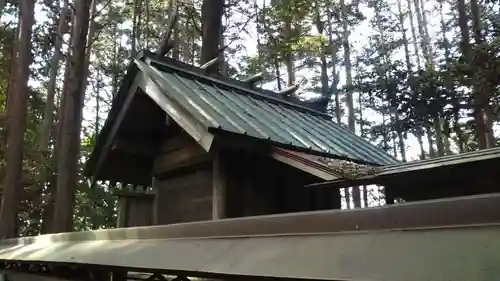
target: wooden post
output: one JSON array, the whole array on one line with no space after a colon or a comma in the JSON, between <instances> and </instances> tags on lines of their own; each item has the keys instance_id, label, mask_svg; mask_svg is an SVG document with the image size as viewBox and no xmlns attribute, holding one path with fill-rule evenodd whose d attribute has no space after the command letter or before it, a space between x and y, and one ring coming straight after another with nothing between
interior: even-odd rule
<instances>
[{"instance_id":1,"label":"wooden post","mask_svg":"<svg viewBox=\"0 0 500 281\"><path fill-rule=\"evenodd\" d=\"M384 186L385 200L387 205L391 205L394 204L394 198L395 200L394 192L394 188L391 186L386 185Z\"/></svg>"},{"instance_id":2,"label":"wooden post","mask_svg":"<svg viewBox=\"0 0 500 281\"><path fill-rule=\"evenodd\" d=\"M213 186L212 209L212 219L215 220L225 218L227 217L227 197L228 175L228 166L220 150L215 150L213 158L213 181L212 186Z\"/></svg>"},{"instance_id":3,"label":"wooden post","mask_svg":"<svg viewBox=\"0 0 500 281\"><path fill-rule=\"evenodd\" d=\"M154 195L146 193L138 192L131 192L122 191L115 193L119 198L119 209L118 216L117 227L122 227L145 226L153 224L153 205Z\"/></svg>"},{"instance_id":4,"label":"wooden post","mask_svg":"<svg viewBox=\"0 0 500 281\"><path fill-rule=\"evenodd\" d=\"M113 271L111 274L111 281L126 281L127 279L127 272L125 271Z\"/></svg>"},{"instance_id":5,"label":"wooden post","mask_svg":"<svg viewBox=\"0 0 500 281\"><path fill-rule=\"evenodd\" d=\"M118 208L117 223L117 227L125 227L127 223L127 219L128 207L127 205L128 201L126 197L118 195Z\"/></svg>"},{"instance_id":6,"label":"wooden post","mask_svg":"<svg viewBox=\"0 0 500 281\"><path fill-rule=\"evenodd\" d=\"M155 195L152 208L152 224L155 225L159 225L161 222L159 216L161 213L160 209L159 211L161 199L160 186L159 181L157 178L153 177L152 182L152 187L154 195Z\"/></svg>"}]
</instances>

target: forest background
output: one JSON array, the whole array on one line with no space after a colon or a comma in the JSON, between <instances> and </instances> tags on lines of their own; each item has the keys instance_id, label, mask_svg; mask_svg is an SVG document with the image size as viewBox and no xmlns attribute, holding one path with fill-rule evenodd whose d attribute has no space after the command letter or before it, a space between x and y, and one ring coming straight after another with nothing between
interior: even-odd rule
<instances>
[{"instance_id":1,"label":"forest background","mask_svg":"<svg viewBox=\"0 0 500 281\"><path fill-rule=\"evenodd\" d=\"M127 0L83 0L33 1L0 0L0 187L3 193L0 211L0 237L111 227L116 225L116 198L111 194L119 187L102 183L92 189L80 172L93 146L130 59L141 49L157 50L170 15L175 8L179 16L173 28L173 37L177 43L168 56L198 66L219 55L224 62L219 68L220 74L238 79L262 72L265 77L262 87L278 90L298 84L297 96L316 109L331 114L336 121L403 161L423 159L493 147L500 142L498 135L500 71L500 1L496 0L241 0L176 0ZM382 199L365 187L344 192L344 207L349 208L378 204Z\"/></svg>"}]
</instances>

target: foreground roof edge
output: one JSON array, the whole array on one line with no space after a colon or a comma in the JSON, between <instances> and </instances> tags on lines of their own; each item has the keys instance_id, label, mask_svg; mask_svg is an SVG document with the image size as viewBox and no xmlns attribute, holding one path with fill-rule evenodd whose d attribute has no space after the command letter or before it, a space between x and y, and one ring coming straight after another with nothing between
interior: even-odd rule
<instances>
[{"instance_id":1,"label":"foreground roof edge","mask_svg":"<svg viewBox=\"0 0 500 281\"><path fill-rule=\"evenodd\" d=\"M324 280L385 280L389 281L494 280L498 270L500 240L499 210L499 193L486 195L434 200L363 209L326 211L274 215L152 226L123 228L67 233L62 233L12 239L0 240L0 262L51 263L69 263L76 265L94 265L125 268L131 271L143 270L202 275L212 273L214 278L230 275L237 276L283 277L293 279ZM371 265L360 270L359 266L344 267L346 260L350 263Z\"/></svg>"}]
</instances>

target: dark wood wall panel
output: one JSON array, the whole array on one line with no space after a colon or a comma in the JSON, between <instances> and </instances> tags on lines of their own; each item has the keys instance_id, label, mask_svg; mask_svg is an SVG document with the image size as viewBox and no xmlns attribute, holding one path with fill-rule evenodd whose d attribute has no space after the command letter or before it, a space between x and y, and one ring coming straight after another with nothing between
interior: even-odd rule
<instances>
[{"instance_id":1,"label":"dark wood wall panel","mask_svg":"<svg viewBox=\"0 0 500 281\"><path fill-rule=\"evenodd\" d=\"M151 225L153 220L152 211L153 213L153 207L154 195L150 194L135 192L121 191L114 194L118 197L118 214L117 227L123 227L146 226Z\"/></svg>"},{"instance_id":2,"label":"dark wood wall panel","mask_svg":"<svg viewBox=\"0 0 500 281\"><path fill-rule=\"evenodd\" d=\"M193 221L208 220L212 219L212 174L211 170L206 168L196 171L192 171L161 180L155 180L154 186L156 190L157 196L155 204L155 208L156 224L168 224Z\"/></svg>"},{"instance_id":3,"label":"dark wood wall panel","mask_svg":"<svg viewBox=\"0 0 500 281\"><path fill-rule=\"evenodd\" d=\"M338 190L332 191L312 190L303 186L318 181L316 177L275 160L264 154L251 153L243 151L224 152L224 161L228 161L227 168L228 178L224 180L226 183L227 217L251 216L325 209L335 209L340 208L340 195Z\"/></svg>"}]
</instances>

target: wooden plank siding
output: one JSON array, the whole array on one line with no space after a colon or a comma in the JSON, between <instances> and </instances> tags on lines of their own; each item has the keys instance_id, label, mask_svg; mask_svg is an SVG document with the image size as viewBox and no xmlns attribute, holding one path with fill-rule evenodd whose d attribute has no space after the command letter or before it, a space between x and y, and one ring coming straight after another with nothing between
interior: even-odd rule
<instances>
[{"instance_id":1,"label":"wooden plank siding","mask_svg":"<svg viewBox=\"0 0 500 281\"><path fill-rule=\"evenodd\" d=\"M115 193L118 198L118 212L117 227L123 227L146 226L153 224L152 210L153 211L152 207L153 205L154 195L140 192L134 192L123 191Z\"/></svg>"},{"instance_id":2,"label":"wooden plank siding","mask_svg":"<svg viewBox=\"0 0 500 281\"><path fill-rule=\"evenodd\" d=\"M170 224L184 222L208 220L212 219L212 206L211 171L207 169L201 170L188 172L176 175L166 179L154 181L154 186L156 190L155 211L155 224Z\"/></svg>"},{"instance_id":3,"label":"wooden plank siding","mask_svg":"<svg viewBox=\"0 0 500 281\"><path fill-rule=\"evenodd\" d=\"M211 188L212 183L211 170L210 155L184 131L180 131L179 133L166 139L160 144L157 155L154 162L153 174L155 177L153 184L156 196L153 208L154 224L168 224L193 221L206 220L210 220L212 211L211 204L212 199Z\"/></svg>"},{"instance_id":4,"label":"wooden plank siding","mask_svg":"<svg viewBox=\"0 0 500 281\"><path fill-rule=\"evenodd\" d=\"M338 190L316 190L303 188L306 185L319 180L317 177L275 160L266 155L248 151L243 149L237 150L226 150L217 152L213 160L213 187L215 196L213 202L213 219L261 215L327 209L340 209L340 195Z\"/></svg>"},{"instance_id":5,"label":"wooden plank siding","mask_svg":"<svg viewBox=\"0 0 500 281\"><path fill-rule=\"evenodd\" d=\"M340 195L338 190L308 189L303 186L322 180L317 177L271 158L266 152L235 144L216 145L210 153L205 152L187 133L183 132L165 139L159 147L154 163L153 174L155 178L153 186L156 194L154 206L154 224L168 224L193 221L241 217L325 209L340 209Z\"/></svg>"}]
</instances>

